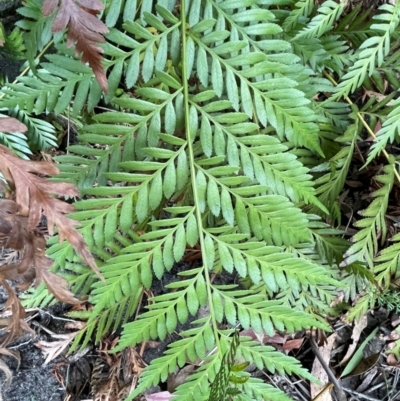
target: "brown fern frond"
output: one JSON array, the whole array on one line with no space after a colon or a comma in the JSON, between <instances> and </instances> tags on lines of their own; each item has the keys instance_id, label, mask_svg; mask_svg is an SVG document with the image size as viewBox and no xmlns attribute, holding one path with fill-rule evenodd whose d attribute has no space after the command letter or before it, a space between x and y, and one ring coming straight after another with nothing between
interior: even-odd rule
<instances>
[{"instance_id":1,"label":"brown fern frond","mask_svg":"<svg viewBox=\"0 0 400 401\"><path fill-rule=\"evenodd\" d=\"M43 15L48 16L52 14L58 7L56 16L52 26L52 31L57 33L67 28L67 47L75 45L76 56L82 54L82 63L88 62L94 73L96 78L104 92L107 92L108 86L106 75L102 63L103 58L102 56L103 50L97 45L106 41L102 35L108 33L108 29L104 23L95 16L105 7L100 0L44 0L42 8Z\"/></svg>"}]
</instances>

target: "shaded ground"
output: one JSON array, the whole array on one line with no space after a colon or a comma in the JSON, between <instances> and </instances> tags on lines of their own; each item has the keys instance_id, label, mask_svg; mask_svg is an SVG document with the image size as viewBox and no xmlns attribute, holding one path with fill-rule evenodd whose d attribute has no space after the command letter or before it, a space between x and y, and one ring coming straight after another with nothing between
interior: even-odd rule
<instances>
[{"instance_id":1,"label":"shaded ground","mask_svg":"<svg viewBox=\"0 0 400 401\"><path fill-rule=\"evenodd\" d=\"M4 358L13 373L12 385L6 390L4 384L5 375L0 373L0 387L4 401L70 401L102 399L93 397L93 391L103 392L110 389L115 390L115 394L120 393L120 398L110 398L110 400L123 400L136 380L142 368L153 359L160 356L168 342L175 340L171 337L164 342L147 342L143 348L129 349L117 355L108 355L106 351L114 346L118 337L110 336L102 341L97 348L89 347L81 357L67 359L65 352L45 366L42 351L34 345L39 341L56 342L45 330L49 330L55 333L69 333L64 327L64 310L59 304L43 312L33 312L29 323L37 335L26 334L12 344L11 349L19 351L21 362L19 369L16 360L10 357ZM370 314L358 340L358 347L375 328L379 329L364 351L364 361L368 361L368 357L377 355L377 359L358 374L351 375L339 381L346 398L340 400L332 391L332 400L349 401L367 400L372 401L393 401L400 400L400 368L389 364L385 352L390 341L390 334L393 330L393 324L400 316L381 308ZM296 377L285 377L270 374L266 371L259 371L250 365L249 370L253 375L262 379L279 388L296 401L308 401L315 400L310 391L309 383ZM337 378L344 368L336 366L343 358L352 342L355 328L337 321L333 326L336 342L330 354L330 367ZM296 333L293 338L282 335L283 345L294 339L304 339L298 349L293 349L288 353L294 356L311 371L316 360L316 356L305 333ZM154 387L150 392L172 391L186 375L183 370L174 377L170 377L167 383ZM277 338L264 337L263 343L283 349ZM0 291L0 310L5 301L4 292ZM139 354L143 354L143 361Z\"/></svg>"},{"instance_id":2,"label":"shaded ground","mask_svg":"<svg viewBox=\"0 0 400 401\"><path fill-rule=\"evenodd\" d=\"M33 336L29 334L23 335L8 348L19 353L20 359L20 366L14 358L8 357L3 358L12 372L13 376L11 385L8 389L5 384L5 376L0 370L0 394L4 401L61 401L65 399L66 392L56 379L53 373L54 362L44 367L44 358L40 349L33 344L40 340L48 340L49 336L41 334L36 330L37 335ZM0 285L0 311L6 301L6 293ZM40 321L40 313L36 319Z\"/></svg>"},{"instance_id":3,"label":"shaded ground","mask_svg":"<svg viewBox=\"0 0 400 401\"><path fill-rule=\"evenodd\" d=\"M63 401L67 392L56 379L52 371L54 363L43 367L44 359L41 352L33 343L33 339L26 336L19 341L20 345L12 347L20 352L21 362L19 369L17 369L17 362L11 358L7 358L7 362L13 373L13 378L11 386L5 390L3 379L0 385L3 395L3 401ZM0 378L5 379L3 374Z\"/></svg>"}]
</instances>

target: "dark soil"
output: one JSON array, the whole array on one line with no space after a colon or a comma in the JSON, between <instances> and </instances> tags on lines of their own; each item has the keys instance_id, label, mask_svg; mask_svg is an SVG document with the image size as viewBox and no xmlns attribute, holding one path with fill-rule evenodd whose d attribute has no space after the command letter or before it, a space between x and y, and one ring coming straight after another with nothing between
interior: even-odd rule
<instances>
[{"instance_id":1,"label":"dark soil","mask_svg":"<svg viewBox=\"0 0 400 401\"><path fill-rule=\"evenodd\" d=\"M0 401L19 401L60 401L64 400L66 392L56 379L53 373L54 362L44 367L44 359L41 350L34 345L38 341L43 340L48 341L50 336L39 333L37 328L38 335L25 334L11 344L8 348L19 353L20 357L20 365L18 369L18 362L13 358L4 356L4 360L12 372L13 376L11 386L7 388L5 381L5 376L0 370ZM36 317L38 322L45 320L54 331L59 331L60 328L56 321L49 321L46 313L43 317L40 314ZM0 311L6 300L6 293L0 285ZM60 306L50 308L52 313L61 312Z\"/></svg>"},{"instance_id":2,"label":"dark soil","mask_svg":"<svg viewBox=\"0 0 400 401\"><path fill-rule=\"evenodd\" d=\"M13 372L13 377L11 385L7 390L4 385L4 375L0 377L0 387L3 393L3 401L63 401L67 393L56 379L52 371L54 363L47 366L43 366L44 360L41 350L34 345L34 341L41 339L47 339L43 336L37 337L33 340L31 336L25 336L18 341L19 345L12 347L20 352L21 362L19 369L17 369L17 362L11 358L7 358L6 362Z\"/></svg>"}]
</instances>

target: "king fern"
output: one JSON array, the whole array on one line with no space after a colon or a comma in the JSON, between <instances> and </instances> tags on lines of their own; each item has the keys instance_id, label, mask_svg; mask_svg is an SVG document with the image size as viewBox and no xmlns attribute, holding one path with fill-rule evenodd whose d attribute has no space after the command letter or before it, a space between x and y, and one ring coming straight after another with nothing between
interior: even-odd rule
<instances>
[{"instance_id":1,"label":"king fern","mask_svg":"<svg viewBox=\"0 0 400 401\"><path fill-rule=\"evenodd\" d=\"M79 61L61 33L50 33L56 15L42 16L42 0L29 0L19 11L24 18L17 24L25 34L30 68L2 88L0 107L27 124L29 137L20 134L0 136L0 140L22 155L56 145L54 125L34 117L42 114L67 116L79 129L77 140L68 147L68 153L55 157L61 173L56 179L78 185L82 195L70 217L80 222L80 230L96 259L105 281L100 281L73 251L72 245L51 238L47 254L54 259L53 270L67 279L74 293L88 297L94 310L70 314L87 320L87 325L77 336L73 348L101 340L106 333L124 327L115 352L151 339L163 340L178 330L180 338L146 368L128 401L167 378L168 374L190 361L199 367L176 391L176 400L207 400L214 381L222 377L228 354L233 366L233 347L237 358L256 364L257 368L314 379L295 359L241 335L240 344L232 345L236 326L272 336L276 331L291 332L313 327L328 329L319 314L326 314L339 286L339 265L348 269L341 273L347 300L352 300L371 283L371 274L376 274L381 285L388 287L392 275L398 275L398 238L380 254L387 236L385 219L390 193L398 176L396 162L384 147L398 140L398 103L393 94L382 100L373 98L358 109L349 97L360 88L384 90L383 75L393 88L399 82L396 45L399 32L399 0L381 7L371 21L360 5L348 11L344 2L325 1L320 7L315 1L201 0L163 1L107 0L102 18L109 30L102 48L109 89L105 94L91 67ZM323 222L327 215L332 223L341 222L340 199L363 128L374 140L367 163L383 153L387 163L376 179L380 186L356 227L360 228L351 245L340 237L344 232ZM285 394L260 380L249 378L236 385L238 400L289 400ZM26 295L25 305L42 307L53 301L43 284ZM356 318L375 302L372 292L366 292L351 316ZM180 268L191 252L199 256L191 266ZM173 275L174 279L157 292L155 283ZM231 284L225 284L221 277L229 277Z\"/></svg>"}]
</instances>

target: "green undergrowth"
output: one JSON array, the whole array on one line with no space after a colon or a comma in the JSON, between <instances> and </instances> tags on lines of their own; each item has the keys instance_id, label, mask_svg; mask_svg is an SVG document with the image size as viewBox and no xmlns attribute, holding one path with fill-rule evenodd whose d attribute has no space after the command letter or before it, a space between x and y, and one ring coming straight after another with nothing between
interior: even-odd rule
<instances>
[{"instance_id":1,"label":"green undergrowth","mask_svg":"<svg viewBox=\"0 0 400 401\"><path fill-rule=\"evenodd\" d=\"M230 377L220 373L237 327L272 336L277 331L291 333L311 327L330 330L323 317L336 313L329 307L340 288L351 308L347 319L357 319L374 307L381 291L389 290L392 278L398 275L400 236L387 229L387 213L399 180L397 155L389 147L398 140L400 102L396 97L400 82L399 32L400 0L374 10L363 8L363 3L274 0L197 0L165 1L108 0L102 17L109 29L103 48L109 91L103 93L90 67L81 63L66 46L63 34L51 34L52 17L41 15L41 0L28 0L19 11L18 33L26 42L27 69L15 82L3 85L0 106L29 127L28 134L0 135L0 141L22 156L56 145L58 121L69 118L68 130L77 129L78 135L65 154L54 157L62 173L53 179L76 184L82 194L71 217L80 222L80 230L94 255L106 282L102 282L75 254L71 245L51 238L47 254L55 260L53 270L67 279L74 293L89 300L94 309L73 316L87 319L87 326L79 334L72 348L99 341L108 332L124 326L115 352L151 339L164 340L177 331L180 339L171 343L163 356L154 360L144 371L129 400L168 377L169 373L191 361L200 365L176 391L175 401L207 400L215 378L227 384ZM355 210L357 232L350 243L345 237L341 201L360 139L370 140L370 150L360 169L380 165L373 179L375 188L364 211ZM235 357L273 373L294 375L313 380L297 360L241 335ZM289 400L288 395L257 378L249 378L235 384L237 400ZM54 301L42 284L25 296L25 306L44 306ZM153 296L149 296L166 274L175 278ZM194 264L185 262L190 251L199 255ZM11 49L16 38L5 38ZM176 269L177 263L184 261L185 269Z\"/></svg>"}]
</instances>

